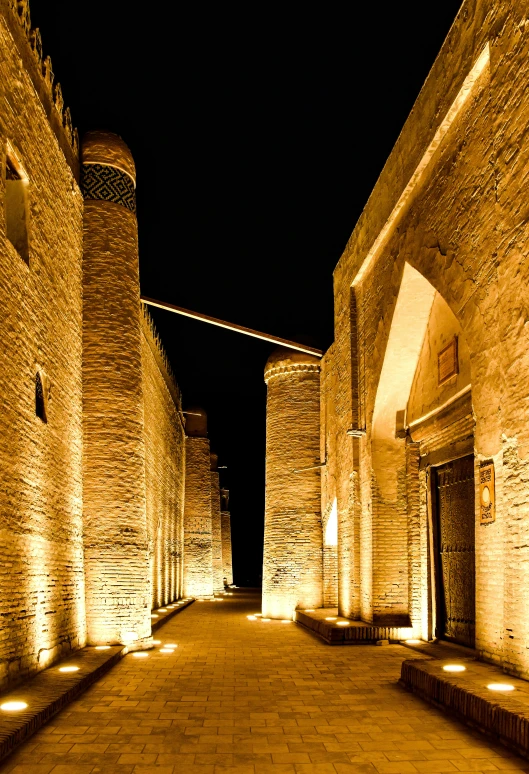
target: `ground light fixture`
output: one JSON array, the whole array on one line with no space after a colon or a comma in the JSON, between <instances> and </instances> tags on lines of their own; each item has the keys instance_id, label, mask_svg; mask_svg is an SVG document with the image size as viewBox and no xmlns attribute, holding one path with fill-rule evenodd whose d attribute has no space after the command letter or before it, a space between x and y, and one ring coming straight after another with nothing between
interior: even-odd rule
<instances>
[{"instance_id":1,"label":"ground light fixture","mask_svg":"<svg viewBox=\"0 0 529 774\"><path fill-rule=\"evenodd\" d=\"M253 615L249 615L248 614L247 619L251 621L257 620L257 616Z\"/></svg>"},{"instance_id":2,"label":"ground light fixture","mask_svg":"<svg viewBox=\"0 0 529 774\"><path fill-rule=\"evenodd\" d=\"M313 609L305 609L304 612L307 613L312 613L316 611Z\"/></svg>"},{"instance_id":3,"label":"ground light fixture","mask_svg":"<svg viewBox=\"0 0 529 774\"><path fill-rule=\"evenodd\" d=\"M158 612L164 613L168 612L167 608L162 608L158 609Z\"/></svg>"},{"instance_id":4,"label":"ground light fixture","mask_svg":"<svg viewBox=\"0 0 529 774\"><path fill-rule=\"evenodd\" d=\"M325 620L328 621L336 621L337 619L337 617L326 617Z\"/></svg>"},{"instance_id":5,"label":"ground light fixture","mask_svg":"<svg viewBox=\"0 0 529 774\"><path fill-rule=\"evenodd\" d=\"M17 712L23 710L27 708L27 703L22 701L10 701L0 704L0 710L6 712Z\"/></svg>"},{"instance_id":6,"label":"ground light fixture","mask_svg":"<svg viewBox=\"0 0 529 774\"><path fill-rule=\"evenodd\" d=\"M260 618L258 617L262 617L262 613L257 613L256 612L255 617Z\"/></svg>"},{"instance_id":7,"label":"ground light fixture","mask_svg":"<svg viewBox=\"0 0 529 774\"><path fill-rule=\"evenodd\" d=\"M466 667L462 665L458 664L450 664L442 666L444 671L445 671L454 673L466 671Z\"/></svg>"},{"instance_id":8,"label":"ground light fixture","mask_svg":"<svg viewBox=\"0 0 529 774\"><path fill-rule=\"evenodd\" d=\"M340 626L347 626L349 625L349 621L337 621L337 625Z\"/></svg>"},{"instance_id":9,"label":"ground light fixture","mask_svg":"<svg viewBox=\"0 0 529 774\"><path fill-rule=\"evenodd\" d=\"M60 669L58 670L63 673L70 673L75 672L79 670L79 667L74 665L69 665L58 668Z\"/></svg>"},{"instance_id":10,"label":"ground light fixture","mask_svg":"<svg viewBox=\"0 0 529 774\"><path fill-rule=\"evenodd\" d=\"M173 643L168 643L163 646L166 648L170 648L174 649L178 647L178 645Z\"/></svg>"},{"instance_id":11,"label":"ground light fixture","mask_svg":"<svg viewBox=\"0 0 529 774\"><path fill-rule=\"evenodd\" d=\"M174 653L174 649L172 648L161 648L159 652L165 654L169 654Z\"/></svg>"},{"instance_id":12,"label":"ground light fixture","mask_svg":"<svg viewBox=\"0 0 529 774\"><path fill-rule=\"evenodd\" d=\"M487 685L488 690L497 691L508 692L514 690L514 686L512 684L502 683L492 683Z\"/></svg>"},{"instance_id":13,"label":"ground light fixture","mask_svg":"<svg viewBox=\"0 0 529 774\"><path fill-rule=\"evenodd\" d=\"M100 645L95 647L96 650L105 650L110 649L111 646L109 645Z\"/></svg>"},{"instance_id":14,"label":"ground light fixture","mask_svg":"<svg viewBox=\"0 0 529 774\"><path fill-rule=\"evenodd\" d=\"M261 618L261 621L264 622L269 622L272 620L269 618Z\"/></svg>"},{"instance_id":15,"label":"ground light fixture","mask_svg":"<svg viewBox=\"0 0 529 774\"><path fill-rule=\"evenodd\" d=\"M131 654L136 658L146 658L148 655L149 654L143 651L138 651Z\"/></svg>"},{"instance_id":16,"label":"ground light fixture","mask_svg":"<svg viewBox=\"0 0 529 774\"><path fill-rule=\"evenodd\" d=\"M281 622L283 624L287 624L292 622L291 619L282 619Z\"/></svg>"},{"instance_id":17,"label":"ground light fixture","mask_svg":"<svg viewBox=\"0 0 529 774\"><path fill-rule=\"evenodd\" d=\"M155 619L159 617L158 614L151 614L151 619Z\"/></svg>"},{"instance_id":18,"label":"ground light fixture","mask_svg":"<svg viewBox=\"0 0 529 774\"><path fill-rule=\"evenodd\" d=\"M152 642L154 645L158 645L162 644L162 641L158 640L152 640Z\"/></svg>"}]
</instances>

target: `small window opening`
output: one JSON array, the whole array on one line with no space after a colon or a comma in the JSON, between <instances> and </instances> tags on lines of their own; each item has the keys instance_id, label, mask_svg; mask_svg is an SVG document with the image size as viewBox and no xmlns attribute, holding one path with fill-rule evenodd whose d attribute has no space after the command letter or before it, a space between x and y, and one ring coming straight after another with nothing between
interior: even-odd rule
<instances>
[{"instance_id":1,"label":"small window opening","mask_svg":"<svg viewBox=\"0 0 529 774\"><path fill-rule=\"evenodd\" d=\"M26 263L29 263L28 220L27 179L12 157L7 154L6 159L6 168L5 211L6 233L8 239Z\"/></svg>"},{"instance_id":2,"label":"small window opening","mask_svg":"<svg viewBox=\"0 0 529 774\"><path fill-rule=\"evenodd\" d=\"M47 413L49 394L49 381L44 372L39 371L36 373L35 384L35 404L36 416L40 418L45 423L47 423Z\"/></svg>"}]
</instances>

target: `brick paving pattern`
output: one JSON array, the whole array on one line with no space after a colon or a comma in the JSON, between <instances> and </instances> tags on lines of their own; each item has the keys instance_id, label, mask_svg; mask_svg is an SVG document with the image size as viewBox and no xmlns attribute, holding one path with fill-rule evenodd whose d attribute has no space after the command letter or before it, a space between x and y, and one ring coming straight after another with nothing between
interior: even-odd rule
<instances>
[{"instance_id":1,"label":"brick paving pattern","mask_svg":"<svg viewBox=\"0 0 529 774\"><path fill-rule=\"evenodd\" d=\"M410 657L410 650L398 645L330 647L293 623L247 621L246 614L259 611L259 597L240 592L222 602L198 602L159 629L157 639L179 645L172 655L153 651L144 660L128 655L87 692L58 715L0 767L1 774L149 774L387 774L414 774L418 772L529 772L529 764L426 704L397 685L402 660Z\"/></svg>"}]
</instances>

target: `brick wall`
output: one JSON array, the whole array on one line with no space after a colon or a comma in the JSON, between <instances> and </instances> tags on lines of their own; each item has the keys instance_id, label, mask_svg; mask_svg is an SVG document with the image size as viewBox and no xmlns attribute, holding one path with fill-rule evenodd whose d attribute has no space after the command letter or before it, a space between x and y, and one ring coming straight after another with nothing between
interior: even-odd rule
<instances>
[{"instance_id":1,"label":"brick wall","mask_svg":"<svg viewBox=\"0 0 529 774\"><path fill-rule=\"evenodd\" d=\"M336 423L336 485L339 519L339 543L344 534L360 551L360 609L365 620L374 615L387 579L384 553L392 550L389 525L387 543L381 544L380 524L390 525L391 509L380 502L374 470L372 425L374 408L405 262L416 269L446 301L460 326L469 354L475 459L496 461L497 493L495 523L482 527L476 510L477 648L488 658L499 660L509 670L529 675L527 643L529 628L525 601L529 584L529 519L527 389L529 383L528 334L524 310L529 304L529 227L520 191L525 190L529 149L526 127L529 95L525 86L528 67L529 39L524 33L527 6L520 0L507 4L494 0L465 1L362 214L334 274L335 296L335 341L333 347L333 389ZM405 552L411 559L405 573L411 586L408 597L415 624L427 633L430 603L424 577L428 503L427 470L419 470L419 492L410 470L417 464L404 456L398 466L398 520L406 522ZM352 472L357 476L361 510L359 534L347 527L346 505ZM352 609L352 563L340 558L340 604L344 612ZM358 408L358 421L367 433L358 442L345 436ZM444 440L448 445L466 432L463 417L459 427L447 427ZM358 354L356 361L350 338L356 339ZM417 527L417 495L422 509Z\"/></svg>"},{"instance_id":2,"label":"brick wall","mask_svg":"<svg viewBox=\"0 0 529 774\"><path fill-rule=\"evenodd\" d=\"M142 318L142 363L144 406L145 477L147 525L152 584L152 608L160 607L183 595L183 524L185 457L185 439L180 394L168 364L161 342L156 334L148 313L144 311Z\"/></svg>"},{"instance_id":3,"label":"brick wall","mask_svg":"<svg viewBox=\"0 0 529 774\"><path fill-rule=\"evenodd\" d=\"M213 584L214 592L220 592L224 591L223 572L222 541L222 533L220 501L219 472L211 470L211 514L212 524L211 528L212 540L212 562Z\"/></svg>"},{"instance_id":4,"label":"brick wall","mask_svg":"<svg viewBox=\"0 0 529 774\"><path fill-rule=\"evenodd\" d=\"M210 448L208 438L202 437L186 437L185 503L184 508L184 596L211 596L213 592L213 572L211 496Z\"/></svg>"},{"instance_id":5,"label":"brick wall","mask_svg":"<svg viewBox=\"0 0 529 774\"><path fill-rule=\"evenodd\" d=\"M45 667L69 651L85 644L82 532L82 404L81 361L82 339L82 199L77 181L78 166L77 151L69 141L39 59L30 46L24 25L29 29L28 17L20 20L12 3L3 2L0 8L0 90L3 99L0 114L0 302L0 391L2 407L0 513L0 690L31 672ZM5 167L8 144L28 178L29 220L29 266L6 238L5 209ZM35 378L40 369L48 375L51 387L46 424L35 413Z\"/></svg>"},{"instance_id":6,"label":"brick wall","mask_svg":"<svg viewBox=\"0 0 529 774\"><path fill-rule=\"evenodd\" d=\"M223 577L227 585L233 585L232 555L231 524L230 512L222 510L221 513L221 526L222 548L222 555Z\"/></svg>"}]
</instances>

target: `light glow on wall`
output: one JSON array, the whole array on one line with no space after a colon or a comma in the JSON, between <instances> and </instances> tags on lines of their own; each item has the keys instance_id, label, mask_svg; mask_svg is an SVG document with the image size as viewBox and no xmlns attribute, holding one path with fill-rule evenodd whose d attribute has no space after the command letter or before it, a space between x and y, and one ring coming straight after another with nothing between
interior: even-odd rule
<instances>
[{"instance_id":1,"label":"light glow on wall","mask_svg":"<svg viewBox=\"0 0 529 774\"><path fill-rule=\"evenodd\" d=\"M329 515L325 529L324 542L325 546L337 546L338 542L338 523L337 519L338 515L337 510L337 498L335 497L332 504L331 511Z\"/></svg>"}]
</instances>

